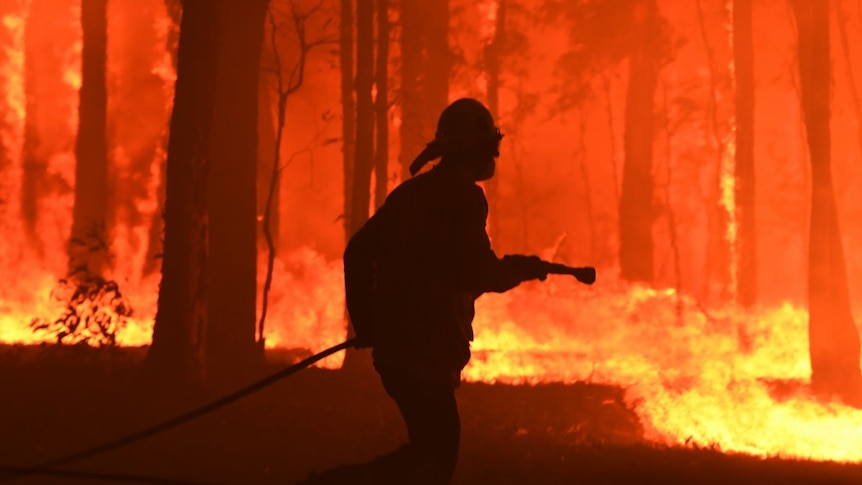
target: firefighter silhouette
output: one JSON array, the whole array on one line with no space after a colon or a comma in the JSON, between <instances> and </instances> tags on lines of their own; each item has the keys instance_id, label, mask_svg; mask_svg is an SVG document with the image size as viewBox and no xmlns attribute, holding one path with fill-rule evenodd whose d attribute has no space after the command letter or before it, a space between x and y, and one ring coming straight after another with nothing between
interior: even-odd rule
<instances>
[{"instance_id":1,"label":"firefighter silhouette","mask_svg":"<svg viewBox=\"0 0 862 485\"><path fill-rule=\"evenodd\" d=\"M459 450L460 422L454 393L460 382L460 372L469 361L475 298L486 292L504 292L528 280L546 278L548 269L537 256L509 255L499 258L492 249L485 229L488 206L482 189L475 183L493 177L502 136L486 106L474 99L462 98L449 105L440 115L436 135L409 168L414 177L397 186L367 223L350 239L344 254L344 266L347 310L357 337L357 347L371 347L375 368L388 395L396 402L407 427L409 444L366 465L341 474L348 483L449 483L455 470ZM433 168L416 176L428 162L442 158Z\"/></svg>"}]
</instances>

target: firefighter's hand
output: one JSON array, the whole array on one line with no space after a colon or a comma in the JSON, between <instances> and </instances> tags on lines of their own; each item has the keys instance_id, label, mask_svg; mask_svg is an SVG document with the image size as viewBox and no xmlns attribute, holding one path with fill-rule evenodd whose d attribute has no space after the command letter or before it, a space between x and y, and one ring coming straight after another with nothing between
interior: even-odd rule
<instances>
[{"instance_id":1,"label":"firefighter's hand","mask_svg":"<svg viewBox=\"0 0 862 485\"><path fill-rule=\"evenodd\" d=\"M525 281L536 279L543 281L547 278L548 272L548 265L537 256L513 255L507 255L502 258L510 267L518 279Z\"/></svg>"}]
</instances>

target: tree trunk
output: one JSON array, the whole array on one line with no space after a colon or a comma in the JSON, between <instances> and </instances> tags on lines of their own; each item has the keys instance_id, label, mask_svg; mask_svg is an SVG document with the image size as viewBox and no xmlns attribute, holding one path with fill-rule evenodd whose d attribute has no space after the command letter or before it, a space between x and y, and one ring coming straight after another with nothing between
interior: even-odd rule
<instances>
[{"instance_id":1,"label":"tree trunk","mask_svg":"<svg viewBox=\"0 0 862 485\"><path fill-rule=\"evenodd\" d=\"M258 93L261 55L267 0L219 0L219 18L217 78L212 130L207 202L209 230L207 309L208 325L206 345L208 374L215 381L232 380L253 366L262 357L255 339L257 243L257 205Z\"/></svg>"},{"instance_id":2,"label":"tree trunk","mask_svg":"<svg viewBox=\"0 0 862 485\"><path fill-rule=\"evenodd\" d=\"M828 396L836 394L849 403L862 407L862 374L860 370L860 339L851 311L841 236L832 186L830 153L831 147L830 118L831 83L831 66L829 28L829 2L825 0L795 0L793 4L796 14L798 33L799 68L802 91L802 102L812 169L812 189L809 252L809 348L812 370L812 388L819 394Z\"/></svg>"},{"instance_id":3,"label":"tree trunk","mask_svg":"<svg viewBox=\"0 0 862 485\"><path fill-rule=\"evenodd\" d=\"M487 92L488 107L495 121L499 124L499 93L501 85L500 76L502 55L506 48L505 43L505 24L506 4L505 0L495 0L497 4L494 35L490 42L484 47L485 65L486 73L488 77ZM491 241L497 240L500 233L497 215L497 204L499 177L499 164L498 166L498 175L488 180L484 183L489 206L488 224Z\"/></svg>"},{"instance_id":4,"label":"tree trunk","mask_svg":"<svg viewBox=\"0 0 862 485\"><path fill-rule=\"evenodd\" d=\"M374 78L373 3L369 1L359 1L357 5L357 52L356 87L356 143L354 159L353 185L351 206L352 210L350 218L350 235L354 234L367 220L369 215L371 173L373 168L374 132L374 117L372 91Z\"/></svg>"},{"instance_id":5,"label":"tree trunk","mask_svg":"<svg viewBox=\"0 0 862 485\"><path fill-rule=\"evenodd\" d=\"M375 83L377 87L375 105L377 130L375 160L375 190L374 199L375 207L379 208L383 203L388 193L388 159L389 155L388 138L388 114L389 108L388 95L389 34L390 30L388 13L389 0L378 0L377 11L377 54Z\"/></svg>"},{"instance_id":6,"label":"tree trunk","mask_svg":"<svg viewBox=\"0 0 862 485\"><path fill-rule=\"evenodd\" d=\"M654 273L652 227L654 218L653 209L653 187L652 166L654 93L657 80L657 60L649 46L653 45L657 31L657 8L655 0L642 0L635 7L635 13L638 18L638 36L640 41L630 57L630 61L625 116L624 153L625 158L619 218L620 234L620 264L621 276L628 281L653 282Z\"/></svg>"},{"instance_id":7,"label":"tree trunk","mask_svg":"<svg viewBox=\"0 0 862 485\"><path fill-rule=\"evenodd\" d=\"M741 305L749 308L757 301L757 273L755 211L754 121L754 75L752 11L752 0L735 0L733 8L733 41L736 91L735 95L736 115L735 179L735 195L737 234L737 264L738 300Z\"/></svg>"},{"instance_id":8,"label":"tree trunk","mask_svg":"<svg viewBox=\"0 0 862 485\"><path fill-rule=\"evenodd\" d=\"M178 52L177 79L168 146L165 212L165 235L162 277L152 343L145 362L145 369L150 376L180 382L202 383L205 377L207 317L207 238L208 224L206 214L207 182L206 175L209 164L216 84L218 49L218 24L217 5L210 0L185 0L182 18Z\"/></svg>"},{"instance_id":9,"label":"tree trunk","mask_svg":"<svg viewBox=\"0 0 862 485\"><path fill-rule=\"evenodd\" d=\"M374 15L374 4L370 1L358 1L356 15L357 34L356 51L356 131L355 150L353 159L352 182L349 219L348 238L357 232L369 218L369 207L371 200L370 188L371 176L374 166L374 127L375 115L372 94L374 78L374 41L373 37ZM366 354L350 349L346 354L343 366L346 369L365 369L368 360ZM354 337L353 328L348 326L348 338Z\"/></svg>"},{"instance_id":10,"label":"tree trunk","mask_svg":"<svg viewBox=\"0 0 862 485\"><path fill-rule=\"evenodd\" d=\"M343 142L342 146L343 160L344 210L345 241L352 236L352 226L351 222L355 141L355 104L353 96L354 92L353 17L353 11L352 0L341 0L340 21L340 62Z\"/></svg>"},{"instance_id":11,"label":"tree trunk","mask_svg":"<svg viewBox=\"0 0 862 485\"><path fill-rule=\"evenodd\" d=\"M165 166L166 162L164 162L160 173L161 179L158 192L156 212L158 216L153 219L148 235L148 251L145 258L145 264L142 273L147 274L160 270L162 264L164 228L164 218L163 220L167 176ZM166 12L170 20L165 47L171 58L174 73L177 69L178 46L179 36L179 26L182 16L182 0L164 0ZM161 149L167 151L167 139Z\"/></svg>"},{"instance_id":12,"label":"tree trunk","mask_svg":"<svg viewBox=\"0 0 862 485\"><path fill-rule=\"evenodd\" d=\"M402 180L409 178L409 165L435 135L437 118L448 103L448 80L451 67L451 55L448 44L448 0L418 0L401 3L401 46L402 58L400 95L401 101L400 151L399 160Z\"/></svg>"},{"instance_id":13,"label":"tree trunk","mask_svg":"<svg viewBox=\"0 0 862 485\"><path fill-rule=\"evenodd\" d=\"M79 126L75 150L77 160L72 232L69 250L71 272L82 271L89 275L101 275L107 264L107 251L91 251L85 243L93 243L92 236L108 238L106 223L107 207L107 146L106 135L107 101L106 69L107 59L107 0L81 0L81 21L83 33L82 66L82 81L79 100Z\"/></svg>"}]
</instances>

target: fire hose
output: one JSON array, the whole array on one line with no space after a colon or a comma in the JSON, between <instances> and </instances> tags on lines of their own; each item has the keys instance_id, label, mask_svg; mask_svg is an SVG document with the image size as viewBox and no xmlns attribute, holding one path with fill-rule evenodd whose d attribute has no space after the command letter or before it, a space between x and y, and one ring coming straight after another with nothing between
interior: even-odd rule
<instances>
[{"instance_id":1,"label":"fire hose","mask_svg":"<svg viewBox=\"0 0 862 485\"><path fill-rule=\"evenodd\" d=\"M142 430L90 448L28 467L0 466L0 473L7 475L0 478L0 483L33 475L49 475L59 477L89 479L110 481L175 485L205 485L200 482L167 479L138 475L114 474L61 470L55 468L120 448L168 430L221 408L259 390L267 387L333 354L352 346L356 343L356 339L350 339L311 356L223 397L185 413ZM596 272L594 267L572 267L561 264L543 261L544 267L548 274L570 275L575 277L579 282L590 285L596 281Z\"/></svg>"},{"instance_id":2,"label":"fire hose","mask_svg":"<svg viewBox=\"0 0 862 485\"><path fill-rule=\"evenodd\" d=\"M2 482L33 475L47 475L144 483L160 483L180 485L200 484L198 482L190 482L132 475L107 475L83 472L76 472L54 469L64 465L123 447L165 431L214 411L257 391L269 386L284 378L310 366L320 360L354 345L356 339L350 339L311 356L221 398L180 415L142 430L90 448L28 467L0 466L0 473L7 475L0 478Z\"/></svg>"}]
</instances>

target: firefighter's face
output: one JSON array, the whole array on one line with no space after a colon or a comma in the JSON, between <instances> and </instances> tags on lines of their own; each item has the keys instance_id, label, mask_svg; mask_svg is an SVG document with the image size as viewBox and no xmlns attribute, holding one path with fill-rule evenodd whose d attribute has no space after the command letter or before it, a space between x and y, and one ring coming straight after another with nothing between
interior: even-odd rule
<instances>
[{"instance_id":1,"label":"firefighter's face","mask_svg":"<svg viewBox=\"0 0 862 485\"><path fill-rule=\"evenodd\" d=\"M500 142L503 136L499 129L495 129L493 134L482 144L475 162L477 166L476 171L477 175L475 180L479 181L488 180L494 176L496 167L496 159L499 155Z\"/></svg>"},{"instance_id":2,"label":"firefighter's face","mask_svg":"<svg viewBox=\"0 0 862 485\"><path fill-rule=\"evenodd\" d=\"M486 155L481 157L477 157L476 164L477 162L476 181L482 181L490 179L494 176L496 167L496 156Z\"/></svg>"}]
</instances>

